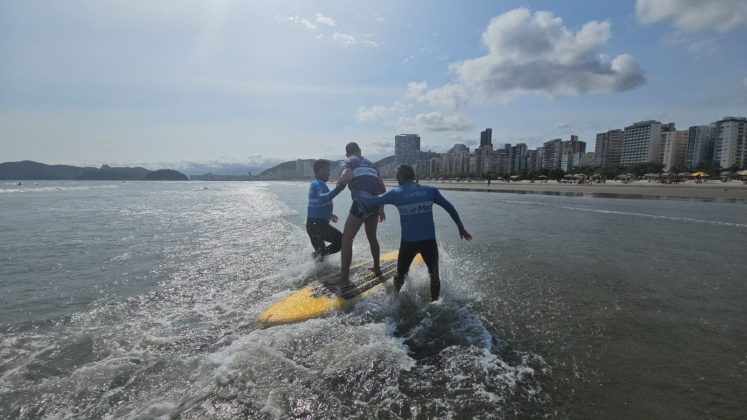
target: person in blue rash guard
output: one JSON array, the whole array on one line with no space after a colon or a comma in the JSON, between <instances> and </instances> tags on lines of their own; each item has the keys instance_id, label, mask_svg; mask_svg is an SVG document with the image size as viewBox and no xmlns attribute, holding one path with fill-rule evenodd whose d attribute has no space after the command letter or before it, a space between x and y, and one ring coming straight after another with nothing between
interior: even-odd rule
<instances>
[{"instance_id":1,"label":"person in blue rash guard","mask_svg":"<svg viewBox=\"0 0 747 420\"><path fill-rule=\"evenodd\" d=\"M314 249L312 257L319 260L326 256L339 252L342 245L342 233L330 225L331 220L334 224L339 220L333 213L333 205L332 201L344 188L337 187L330 192L326 184L330 177L331 165L329 161L322 159L315 161L313 167L316 176L311 182L308 194L308 201L306 229ZM326 246L326 242L331 243Z\"/></svg>"},{"instance_id":2,"label":"person in blue rash guard","mask_svg":"<svg viewBox=\"0 0 747 420\"><path fill-rule=\"evenodd\" d=\"M386 204L394 204L400 212L401 240L397 265L397 273L394 280L395 292L398 293L403 285L405 277L416 254L421 254L428 269L430 277L431 302L438 300L440 292L440 281L438 263L438 249L436 240L432 209L433 204L437 204L447 211L458 227L460 237L468 241L473 238L465 229L454 206L442 196L437 188L419 185L415 182L415 174L413 168L407 165L402 165L398 167L396 175L399 187L377 196L372 196L360 191L354 191L354 199L366 208Z\"/></svg>"}]
</instances>

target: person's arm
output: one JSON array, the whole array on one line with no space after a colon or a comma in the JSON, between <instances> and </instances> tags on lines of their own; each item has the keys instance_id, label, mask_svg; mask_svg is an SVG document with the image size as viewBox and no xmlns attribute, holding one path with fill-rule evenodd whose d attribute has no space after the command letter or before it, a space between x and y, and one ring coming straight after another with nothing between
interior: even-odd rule
<instances>
[{"instance_id":1,"label":"person's arm","mask_svg":"<svg viewBox=\"0 0 747 420\"><path fill-rule=\"evenodd\" d=\"M383 194L375 196L370 196L365 192L358 190L354 190L353 194L355 200L359 202L365 207L369 208L380 205L387 204L395 204L396 196L396 190L390 190Z\"/></svg>"},{"instance_id":2,"label":"person's arm","mask_svg":"<svg viewBox=\"0 0 747 420\"><path fill-rule=\"evenodd\" d=\"M340 178L337 184L337 188L344 189L353 179L353 175L352 171L348 168L344 167L341 173Z\"/></svg>"},{"instance_id":3,"label":"person's arm","mask_svg":"<svg viewBox=\"0 0 747 420\"><path fill-rule=\"evenodd\" d=\"M459 231L460 237L469 241L472 237L464 228L457 211L451 203L443 197L436 188L434 196L434 203L440 206L446 210L453 220L457 226Z\"/></svg>"},{"instance_id":4,"label":"person's arm","mask_svg":"<svg viewBox=\"0 0 747 420\"><path fill-rule=\"evenodd\" d=\"M379 194L382 194L386 192L386 188L381 178L379 176L378 180L379 186ZM385 212L383 206L379 208L379 222L384 222L386 218Z\"/></svg>"},{"instance_id":5,"label":"person's arm","mask_svg":"<svg viewBox=\"0 0 747 420\"><path fill-rule=\"evenodd\" d=\"M334 189L326 193L319 193L318 196L319 200L319 204L324 204L328 202L333 200L341 191L343 191L345 187L343 186L341 187L338 183Z\"/></svg>"}]
</instances>

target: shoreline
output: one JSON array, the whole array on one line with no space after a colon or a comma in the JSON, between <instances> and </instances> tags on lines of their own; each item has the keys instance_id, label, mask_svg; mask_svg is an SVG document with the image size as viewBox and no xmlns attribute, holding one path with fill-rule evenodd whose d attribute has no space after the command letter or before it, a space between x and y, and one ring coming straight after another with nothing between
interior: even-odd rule
<instances>
[{"instance_id":1,"label":"shoreline","mask_svg":"<svg viewBox=\"0 0 747 420\"><path fill-rule=\"evenodd\" d=\"M747 184L741 181L722 182L718 181L707 182L700 184L689 181L678 184L666 184L644 181L636 181L626 184L616 181L610 181L599 184L563 184L556 181L542 182L517 181L513 182L491 182L489 186L486 181L468 182L430 181L422 180L422 184L436 187L442 190L479 192L573 196L579 197L584 196L603 198L614 198L668 200L690 200L710 202L717 201L722 202L747 203ZM386 182L387 186L392 186L397 184Z\"/></svg>"}]
</instances>

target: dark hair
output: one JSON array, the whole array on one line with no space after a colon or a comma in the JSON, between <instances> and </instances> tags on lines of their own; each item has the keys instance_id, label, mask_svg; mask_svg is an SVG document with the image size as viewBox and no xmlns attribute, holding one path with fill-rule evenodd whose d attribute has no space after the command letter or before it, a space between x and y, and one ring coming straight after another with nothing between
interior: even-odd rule
<instances>
[{"instance_id":1,"label":"dark hair","mask_svg":"<svg viewBox=\"0 0 747 420\"><path fill-rule=\"evenodd\" d=\"M350 142L345 146L346 156L348 156L361 153L361 150L359 146L356 142Z\"/></svg>"},{"instance_id":2,"label":"dark hair","mask_svg":"<svg viewBox=\"0 0 747 420\"><path fill-rule=\"evenodd\" d=\"M415 174L414 170L411 166L407 165L400 165L397 169L397 176L403 180L401 181L413 181L415 178Z\"/></svg>"},{"instance_id":3,"label":"dark hair","mask_svg":"<svg viewBox=\"0 0 747 420\"><path fill-rule=\"evenodd\" d=\"M331 165L330 161L329 161L325 159L319 159L314 162L313 167L315 175L319 173L323 167L330 167Z\"/></svg>"}]
</instances>

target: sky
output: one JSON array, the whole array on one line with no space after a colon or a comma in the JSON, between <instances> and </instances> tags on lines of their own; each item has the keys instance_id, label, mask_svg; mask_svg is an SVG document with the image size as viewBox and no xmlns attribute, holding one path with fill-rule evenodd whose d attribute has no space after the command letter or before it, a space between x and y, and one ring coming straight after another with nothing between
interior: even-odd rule
<instances>
[{"instance_id":1,"label":"sky","mask_svg":"<svg viewBox=\"0 0 747 420\"><path fill-rule=\"evenodd\" d=\"M97 165L106 164L180 168L203 165L263 165L299 158L343 158L345 143L357 140L366 156L373 159L393 155L395 134L414 133L421 135L421 149L443 152L459 142L474 148L484 128L492 128L494 145L525 143L532 149L549 140L578 135L592 152L596 134L650 119L675 123L678 129L710 123L726 116L747 116L747 0L639 0L565 1L309 0L109 0L24 1L0 0L0 161L33 160L53 164Z\"/></svg>"}]
</instances>

